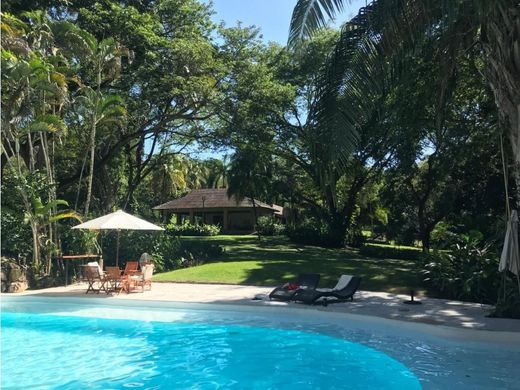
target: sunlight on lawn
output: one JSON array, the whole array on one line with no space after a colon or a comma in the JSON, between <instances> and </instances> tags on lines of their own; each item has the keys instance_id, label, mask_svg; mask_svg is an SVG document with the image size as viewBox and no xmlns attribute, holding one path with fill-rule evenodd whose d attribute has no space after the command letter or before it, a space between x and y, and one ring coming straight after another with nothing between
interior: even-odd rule
<instances>
[{"instance_id":1,"label":"sunlight on lawn","mask_svg":"<svg viewBox=\"0 0 520 390\"><path fill-rule=\"evenodd\" d=\"M331 249L293 244L284 237L264 237L260 240L254 236L217 236L213 237L183 237L182 240L209 240L225 247L225 254L217 259L212 259L202 265L159 274L154 277L154 281L221 283L271 286L294 280L298 273L321 273L320 287L333 287L341 274L351 274L363 277L362 289L376 291L399 292L407 292L412 288L421 291L420 277L416 271L414 262L403 260L388 260L360 257L355 250L339 249Z\"/></svg>"}]
</instances>

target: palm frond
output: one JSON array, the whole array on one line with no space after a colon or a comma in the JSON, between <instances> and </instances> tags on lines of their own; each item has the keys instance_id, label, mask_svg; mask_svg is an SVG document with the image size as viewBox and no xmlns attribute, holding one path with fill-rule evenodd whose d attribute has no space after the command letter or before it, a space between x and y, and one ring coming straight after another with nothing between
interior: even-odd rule
<instances>
[{"instance_id":1,"label":"palm frond","mask_svg":"<svg viewBox=\"0 0 520 390\"><path fill-rule=\"evenodd\" d=\"M336 12L340 12L343 10L344 6L349 0L299 0L294 9L291 19L288 45L293 47L299 42L306 38L310 37L316 30L325 26L327 22L335 16Z\"/></svg>"},{"instance_id":2,"label":"palm frond","mask_svg":"<svg viewBox=\"0 0 520 390\"><path fill-rule=\"evenodd\" d=\"M67 131L67 127L63 119L55 115L47 114L49 115L42 115L38 117L27 126L23 131L28 132L49 132L54 133Z\"/></svg>"},{"instance_id":3,"label":"palm frond","mask_svg":"<svg viewBox=\"0 0 520 390\"><path fill-rule=\"evenodd\" d=\"M67 201L60 199L58 199L51 201L44 205L43 204L39 212L44 215L48 213L53 209L60 205L66 206L68 207L69 206Z\"/></svg>"},{"instance_id":4,"label":"palm frond","mask_svg":"<svg viewBox=\"0 0 520 390\"><path fill-rule=\"evenodd\" d=\"M82 221L81 215L74 211L67 211L65 212L61 212L50 216L49 218L49 222L54 222L59 220L68 219L72 218L78 220L79 222L83 222Z\"/></svg>"}]
</instances>

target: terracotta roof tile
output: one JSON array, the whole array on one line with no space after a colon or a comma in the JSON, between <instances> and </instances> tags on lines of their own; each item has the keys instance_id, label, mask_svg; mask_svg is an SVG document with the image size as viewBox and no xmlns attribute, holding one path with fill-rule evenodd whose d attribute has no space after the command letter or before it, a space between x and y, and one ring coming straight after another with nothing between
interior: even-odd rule
<instances>
[{"instance_id":1,"label":"terracotta roof tile","mask_svg":"<svg viewBox=\"0 0 520 390\"><path fill-rule=\"evenodd\" d=\"M152 208L156 210L170 210L193 209L212 208L248 208L252 207L252 203L249 198L245 198L240 201L234 196L228 198L227 189L223 188L224 189L201 189L193 190L183 197L165 203ZM255 199L256 206L262 208L277 211L277 208Z\"/></svg>"}]
</instances>

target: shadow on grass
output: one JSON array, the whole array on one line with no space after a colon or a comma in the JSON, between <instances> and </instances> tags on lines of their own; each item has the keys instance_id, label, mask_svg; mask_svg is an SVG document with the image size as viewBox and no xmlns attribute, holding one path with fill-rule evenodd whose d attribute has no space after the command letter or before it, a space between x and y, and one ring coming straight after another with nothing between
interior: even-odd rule
<instances>
[{"instance_id":1,"label":"shadow on grass","mask_svg":"<svg viewBox=\"0 0 520 390\"><path fill-rule=\"evenodd\" d=\"M363 278L361 289L365 290L398 293L408 293L412 288L420 293L425 291L417 265L413 261L389 259L378 259L361 256L355 251L344 249L332 249L310 246L303 246L289 242L286 237L264 237L260 240L255 236L217 236L215 237L199 237L181 238L187 240L201 240L206 239L223 246L226 251L224 255L217 259L212 259L209 263L243 262L250 261L258 262L259 267L252 269L245 270L246 277L238 283L248 285L279 285L295 279L299 273L321 273L320 287L333 287L343 273L359 276Z\"/></svg>"}]
</instances>

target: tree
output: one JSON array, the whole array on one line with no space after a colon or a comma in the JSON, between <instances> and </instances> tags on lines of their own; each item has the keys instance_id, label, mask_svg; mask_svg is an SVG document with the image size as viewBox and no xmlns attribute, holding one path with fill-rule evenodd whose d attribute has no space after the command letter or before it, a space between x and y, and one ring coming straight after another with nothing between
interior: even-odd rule
<instances>
[{"instance_id":1,"label":"tree","mask_svg":"<svg viewBox=\"0 0 520 390\"><path fill-rule=\"evenodd\" d=\"M268 191L272 174L270 159L270 155L264 151L260 152L257 149L253 150L243 145L242 148L238 150L233 154L229 171L229 179L228 196L235 196L240 200L246 198L250 200L253 207L255 226L258 218L255 198L265 198L265 195Z\"/></svg>"},{"instance_id":2,"label":"tree","mask_svg":"<svg viewBox=\"0 0 520 390\"><path fill-rule=\"evenodd\" d=\"M388 64L399 65L399 60L415 49L417 39L432 33L439 34L438 49L441 54L438 61L443 65L444 77L440 85L436 118L439 128L443 120L443 111L450 79L455 71L455 64L459 53L475 48L479 50L485 64L484 74L494 94L499 116L508 128L514 163L514 173L517 191L520 191L520 150L518 142L520 138L520 54L512 48L520 45L520 7L515 0L502 0L491 2L474 0L445 2L423 1L376 0L367 7L361 9L355 24L349 23L345 25L331 60L323 100L342 92L337 88L356 80L364 80L370 87L370 81L366 76L375 57L388 56L394 59ZM294 45L300 40L311 35L326 23L327 17L333 17L337 11L342 9L346 1L318 0L311 1L299 0L293 12L289 42ZM365 45L352 46L351 32L354 28L359 30ZM351 61L352 52L359 53L361 60L354 67ZM346 111L347 118L356 122L355 113ZM353 131L349 131L342 136L350 137ZM520 193L517 193L517 202L520 202ZM324 117L332 116L329 111Z\"/></svg>"},{"instance_id":3,"label":"tree","mask_svg":"<svg viewBox=\"0 0 520 390\"><path fill-rule=\"evenodd\" d=\"M84 119L86 124L89 128L89 138L88 145L90 157L89 164L87 190L84 215L87 216L89 212L92 192L92 185L94 174L94 164L96 145L96 135L98 127L114 124L119 124L126 115L122 98L116 95L104 95L101 89L102 84L111 83L116 78L120 71L120 58L124 51L116 41L112 38L106 38L99 42L94 37L89 34L84 33L80 35L84 39L85 47L89 49L85 56L87 64L84 66L92 66L92 87L83 86L81 96L76 100L81 106L81 115Z\"/></svg>"}]
</instances>

